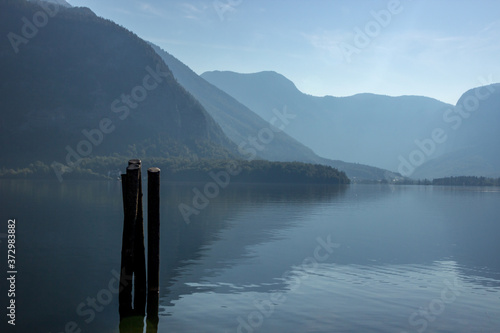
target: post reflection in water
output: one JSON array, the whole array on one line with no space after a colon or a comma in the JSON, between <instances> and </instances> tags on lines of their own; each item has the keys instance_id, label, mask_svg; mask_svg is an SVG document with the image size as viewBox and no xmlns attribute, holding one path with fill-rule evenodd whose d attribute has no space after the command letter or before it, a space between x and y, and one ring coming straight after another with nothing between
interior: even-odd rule
<instances>
[{"instance_id":1,"label":"post reflection in water","mask_svg":"<svg viewBox=\"0 0 500 333\"><path fill-rule=\"evenodd\" d=\"M159 302L159 295L156 293L151 293L148 295L147 306L147 312L146 316L128 312L125 316L121 311L120 314L119 333L144 333L144 320L146 317L146 333L158 333L158 326L159 318L158 314Z\"/></svg>"},{"instance_id":2,"label":"post reflection in water","mask_svg":"<svg viewBox=\"0 0 500 333\"><path fill-rule=\"evenodd\" d=\"M159 302L159 294L157 293L150 292L148 295L147 311L146 322L146 332L149 333L154 333L158 332L158 328L159 318L158 314Z\"/></svg>"}]
</instances>

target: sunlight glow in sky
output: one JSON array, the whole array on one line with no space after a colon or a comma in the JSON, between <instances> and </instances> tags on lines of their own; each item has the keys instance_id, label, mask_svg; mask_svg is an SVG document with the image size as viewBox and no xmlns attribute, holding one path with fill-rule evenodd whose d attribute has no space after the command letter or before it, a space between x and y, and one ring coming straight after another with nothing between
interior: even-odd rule
<instances>
[{"instance_id":1,"label":"sunlight glow in sky","mask_svg":"<svg viewBox=\"0 0 500 333\"><path fill-rule=\"evenodd\" d=\"M247 73L268 70L279 72L294 82L301 91L316 96L346 96L366 92L395 96L404 95L423 95L454 104L464 91L484 84L486 79L500 83L500 2L496 0L385 0L338 0L334 1L306 0L166 0L67 0L74 6L87 6L100 16L114 21L166 50L199 74L213 70L228 70Z\"/></svg>"}]
</instances>

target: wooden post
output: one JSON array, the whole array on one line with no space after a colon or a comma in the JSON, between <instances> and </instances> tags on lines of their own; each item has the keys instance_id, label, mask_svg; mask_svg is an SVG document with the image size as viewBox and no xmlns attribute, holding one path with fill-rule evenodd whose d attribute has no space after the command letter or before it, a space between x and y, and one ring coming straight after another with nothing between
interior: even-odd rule
<instances>
[{"instance_id":1,"label":"wooden post","mask_svg":"<svg viewBox=\"0 0 500 333\"><path fill-rule=\"evenodd\" d=\"M122 192L123 200L124 222L122 242L121 263L119 302L119 310L121 316L130 316L132 313L132 295L134 264L134 257L135 223L137 215L139 191L138 187L139 183L139 166L136 164L128 166L126 175L122 175Z\"/></svg>"},{"instance_id":2,"label":"wooden post","mask_svg":"<svg viewBox=\"0 0 500 333\"><path fill-rule=\"evenodd\" d=\"M121 319L120 330L125 332L131 322L128 318L145 316L146 300L146 291L147 289L147 309L148 333L157 330L158 322L159 288L159 246L160 224L160 168L148 168L148 279L146 288L146 271L144 237L144 223L143 218L141 161L137 159L129 160L126 174L122 176L122 189L124 216L124 223L122 243L122 254L119 299L119 310ZM134 303L132 309L132 290L134 290Z\"/></svg>"},{"instance_id":3,"label":"wooden post","mask_svg":"<svg viewBox=\"0 0 500 333\"><path fill-rule=\"evenodd\" d=\"M148 169L148 302L151 295L159 293L159 260L160 232L160 169L155 167Z\"/></svg>"},{"instance_id":4,"label":"wooden post","mask_svg":"<svg viewBox=\"0 0 500 333\"><path fill-rule=\"evenodd\" d=\"M146 333L156 333L158 330L158 324L159 320L158 316L159 298L159 266L160 226L160 169L155 167L148 169L148 255L148 286L147 309Z\"/></svg>"},{"instance_id":5,"label":"wooden post","mask_svg":"<svg viewBox=\"0 0 500 333\"><path fill-rule=\"evenodd\" d=\"M142 175L141 168L141 160L137 159L131 159L128 163L127 173L130 168L134 169L138 166L138 194L137 215L134 227L134 296L134 313L137 315L145 315L146 299L146 266L145 257L144 234L143 209Z\"/></svg>"}]
</instances>

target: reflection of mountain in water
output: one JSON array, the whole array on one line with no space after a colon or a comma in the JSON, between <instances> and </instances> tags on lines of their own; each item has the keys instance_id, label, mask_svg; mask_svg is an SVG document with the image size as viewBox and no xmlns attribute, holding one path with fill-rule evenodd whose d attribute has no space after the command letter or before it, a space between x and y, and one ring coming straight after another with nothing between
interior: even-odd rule
<instances>
[{"instance_id":1,"label":"reflection of mountain in water","mask_svg":"<svg viewBox=\"0 0 500 333\"><path fill-rule=\"evenodd\" d=\"M500 233L500 224L498 218L498 196L500 189L496 188L445 187L440 190L446 194L445 203L448 208L448 231L453 242L453 257L458 263L458 269L463 276L475 283L487 287L491 286L500 287L500 262L497 257L500 252L500 243L497 238ZM465 207L454 204L461 198L466 198Z\"/></svg>"},{"instance_id":2,"label":"reflection of mountain in water","mask_svg":"<svg viewBox=\"0 0 500 333\"><path fill-rule=\"evenodd\" d=\"M423 271L425 267L440 267L440 262L451 262L454 270L474 283L485 285L498 283L500 269L494 257L499 251L494 238L500 227L484 216L493 217L495 206L475 191L469 195L448 193L446 189L433 187L377 186L361 186L355 185L343 189L323 187L234 187L224 190L189 226L184 224L176 206L180 202L189 203L192 187L170 189L176 193L166 213L169 221L176 221L163 230L162 267L163 305L172 305L184 295L210 291L220 293L237 293L243 291L269 292L277 290L287 290L289 282L281 276L287 271L300 271L300 260L312 255L316 237L331 235L333 241L341 245L330 258L335 265L364 267L389 274L392 266L397 272L405 265L411 270L415 269ZM474 222L481 216L480 222Z\"/></svg>"},{"instance_id":3,"label":"reflection of mountain in water","mask_svg":"<svg viewBox=\"0 0 500 333\"><path fill-rule=\"evenodd\" d=\"M383 285L396 286L411 300L405 307L420 307L418 298L431 278L441 289L441 275L458 276L465 286L463 296L472 288L481 292L498 290L500 266L496 256L499 252L498 192L480 192L476 189L423 186L385 186L351 185L347 187L239 185L232 183L210 202L189 225L185 224L178 209L180 203L191 204L194 187L202 188L203 184L180 185L164 183L162 187L161 308L164 316L169 313L168 323L193 319L185 317L194 305L210 306L232 323L235 316L249 312L245 300L255 294L268 294L279 290L290 294L294 276L307 273L309 280L305 279L300 291L312 291L307 281L322 281L316 290L338 292L343 286L349 311L365 301L363 291L378 288L383 295L387 292ZM84 321L89 317L76 314L76 308L89 297L94 297L114 279L113 270L119 271L123 217L120 182L78 182L12 181L0 180L0 200L4 206L2 221L14 217L18 220L19 263L23 269L18 282L20 293L16 298L20 302L19 315L26 319L17 327L22 331L62 331L61 325L73 319L83 331L112 332L119 321L117 295L89 324ZM313 255L319 237L341 245L315 271L301 268L302 260ZM301 302L314 299L305 297L294 303L291 299L284 307L290 310L301 309ZM402 304L383 304L381 311L396 313ZM364 289L353 296L350 292L354 287ZM329 298L320 300L326 304L334 301ZM7 283L0 281L0 290ZM289 277L282 276L291 270ZM219 317L211 322L214 326Z\"/></svg>"},{"instance_id":4,"label":"reflection of mountain in water","mask_svg":"<svg viewBox=\"0 0 500 333\"><path fill-rule=\"evenodd\" d=\"M252 255L247 249L253 246L279 239L281 231L296 227L302 218L311 212L311 202L319 204L332 202L346 191L346 186L268 185L243 185L233 184L221 191L218 197L210 201L209 205L196 216L192 218L189 226L185 223L178 209L180 203L192 204L193 188L197 187L202 189L203 183L184 186L169 186L166 193L162 193L162 227L161 280L162 290L167 290L161 303L171 304L183 295L213 289L215 285L205 282L224 270L230 268L244 260L252 260ZM274 269L257 272L255 276L237 276L238 283L258 285L272 280L282 274L284 268L281 264ZM219 281L216 286L221 293L228 288L239 288L229 282Z\"/></svg>"}]
</instances>

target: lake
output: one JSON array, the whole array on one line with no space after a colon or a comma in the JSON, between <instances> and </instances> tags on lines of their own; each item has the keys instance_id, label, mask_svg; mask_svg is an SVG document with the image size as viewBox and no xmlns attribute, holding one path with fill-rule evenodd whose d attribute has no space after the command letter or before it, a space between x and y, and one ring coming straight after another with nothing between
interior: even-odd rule
<instances>
[{"instance_id":1,"label":"lake","mask_svg":"<svg viewBox=\"0 0 500 333\"><path fill-rule=\"evenodd\" d=\"M160 292L158 332L500 332L500 188L368 185L332 186L283 186L230 184L186 223L179 211L179 204L192 204L193 188L203 189L203 184L183 184L161 183L161 247ZM7 276L7 220L16 219L16 327L7 325L7 281L3 277L1 284L2 332L142 332L142 328L132 329L120 325L116 284L120 263L123 212L120 182L0 180L1 224L0 234L3 276Z\"/></svg>"}]
</instances>

